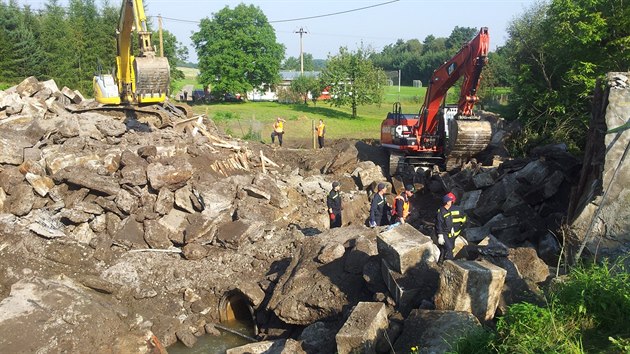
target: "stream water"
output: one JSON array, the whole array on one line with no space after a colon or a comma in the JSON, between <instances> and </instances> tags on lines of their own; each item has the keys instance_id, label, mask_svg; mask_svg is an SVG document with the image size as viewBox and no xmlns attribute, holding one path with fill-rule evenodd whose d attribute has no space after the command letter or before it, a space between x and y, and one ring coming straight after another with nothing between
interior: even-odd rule
<instances>
[{"instance_id":1,"label":"stream water","mask_svg":"<svg viewBox=\"0 0 630 354\"><path fill-rule=\"evenodd\" d=\"M248 340L242 337L225 331L219 330L222 334L219 336L206 335L199 337L197 342L193 348L188 348L178 341L177 343L167 348L168 354L225 354L226 350L232 348L250 343ZM224 322L220 324L245 335L252 337L254 336L253 323L240 320L232 320L234 321Z\"/></svg>"}]
</instances>

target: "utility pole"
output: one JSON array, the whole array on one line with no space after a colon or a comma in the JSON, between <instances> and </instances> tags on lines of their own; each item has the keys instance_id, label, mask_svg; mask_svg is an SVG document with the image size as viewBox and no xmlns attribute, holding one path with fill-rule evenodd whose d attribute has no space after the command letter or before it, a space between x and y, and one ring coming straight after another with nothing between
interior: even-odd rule
<instances>
[{"instance_id":1,"label":"utility pole","mask_svg":"<svg viewBox=\"0 0 630 354\"><path fill-rule=\"evenodd\" d=\"M309 32L305 31L301 26L300 29L297 31L294 32L300 34L300 71L302 75L304 71L303 60L303 34L307 34Z\"/></svg>"},{"instance_id":2,"label":"utility pole","mask_svg":"<svg viewBox=\"0 0 630 354\"><path fill-rule=\"evenodd\" d=\"M161 15L158 15L159 33L159 37L160 49L159 47L160 53L160 57L164 57L163 40L162 23L162 19Z\"/></svg>"}]
</instances>

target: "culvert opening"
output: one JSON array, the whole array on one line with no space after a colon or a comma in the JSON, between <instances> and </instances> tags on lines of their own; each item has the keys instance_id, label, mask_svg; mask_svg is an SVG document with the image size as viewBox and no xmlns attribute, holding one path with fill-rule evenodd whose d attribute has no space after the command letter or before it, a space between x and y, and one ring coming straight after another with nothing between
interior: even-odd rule
<instances>
[{"instance_id":1,"label":"culvert opening","mask_svg":"<svg viewBox=\"0 0 630 354\"><path fill-rule=\"evenodd\" d=\"M249 299L244 294L237 290L233 290L224 294L219 303L219 318L221 323L232 326L236 324L238 328L247 329L249 333L242 333L248 335L253 336L257 334L258 330L254 320L255 316L254 310L251 305Z\"/></svg>"}]
</instances>

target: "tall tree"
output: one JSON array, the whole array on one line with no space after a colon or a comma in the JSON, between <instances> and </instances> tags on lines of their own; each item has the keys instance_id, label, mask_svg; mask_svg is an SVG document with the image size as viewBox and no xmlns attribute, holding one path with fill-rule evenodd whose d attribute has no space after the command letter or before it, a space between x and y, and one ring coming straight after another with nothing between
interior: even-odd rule
<instances>
[{"instance_id":1,"label":"tall tree","mask_svg":"<svg viewBox=\"0 0 630 354\"><path fill-rule=\"evenodd\" d=\"M533 144L558 141L564 141L573 149L579 149L584 146L586 128L590 113L590 97L596 78L610 71L626 71L630 66L630 3L622 0L552 0L549 4L535 5L511 23L508 30L510 37L506 45L511 64L518 73L514 87L514 103L518 111L518 119L524 123Z\"/></svg>"},{"instance_id":2,"label":"tall tree","mask_svg":"<svg viewBox=\"0 0 630 354\"><path fill-rule=\"evenodd\" d=\"M44 58L42 71L44 78L54 78L59 85L70 85L73 75L71 62L67 59L73 56L72 50L68 44L70 40L68 34L70 31L70 27L65 15L65 11L59 4L59 0L49 0L46 4L45 11L42 16L42 22L41 47L43 50Z\"/></svg>"},{"instance_id":3,"label":"tall tree","mask_svg":"<svg viewBox=\"0 0 630 354\"><path fill-rule=\"evenodd\" d=\"M193 34L192 39L199 57L200 83L211 86L213 91L220 93L244 93L264 84L276 84L279 80L279 71L284 52L284 46L276 41L275 31L260 8L252 5L239 4L233 9L226 7L221 10L210 18L201 19L199 31Z\"/></svg>"},{"instance_id":4,"label":"tall tree","mask_svg":"<svg viewBox=\"0 0 630 354\"><path fill-rule=\"evenodd\" d=\"M368 49L362 47L353 52L347 49L347 47L341 47L337 56L329 56L326 69L322 71L321 78L322 82L330 87L330 92L331 96L330 103L335 106L350 106L352 109L352 117L357 117L357 109L359 105L378 103L382 102L386 77L382 70L374 66L369 57L372 52Z\"/></svg>"}]
</instances>

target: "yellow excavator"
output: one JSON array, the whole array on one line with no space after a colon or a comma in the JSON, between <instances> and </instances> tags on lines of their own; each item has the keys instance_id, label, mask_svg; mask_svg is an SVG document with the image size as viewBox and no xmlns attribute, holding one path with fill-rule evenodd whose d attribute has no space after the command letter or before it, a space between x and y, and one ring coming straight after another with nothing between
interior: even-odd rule
<instances>
[{"instance_id":1,"label":"yellow excavator","mask_svg":"<svg viewBox=\"0 0 630 354\"><path fill-rule=\"evenodd\" d=\"M102 105L91 110L113 111L124 112L126 117L131 116L139 121L152 124L159 128L167 126L176 118L192 117L192 110L186 105L174 105L169 102L167 97L170 81L170 66L167 58L157 56L151 41L151 33L147 28L147 20L144 10L142 0L123 0L117 32L117 51L115 75L99 73L93 79L94 96L96 101ZM134 56L132 52L132 36L135 31L138 37L138 55Z\"/></svg>"}]
</instances>

